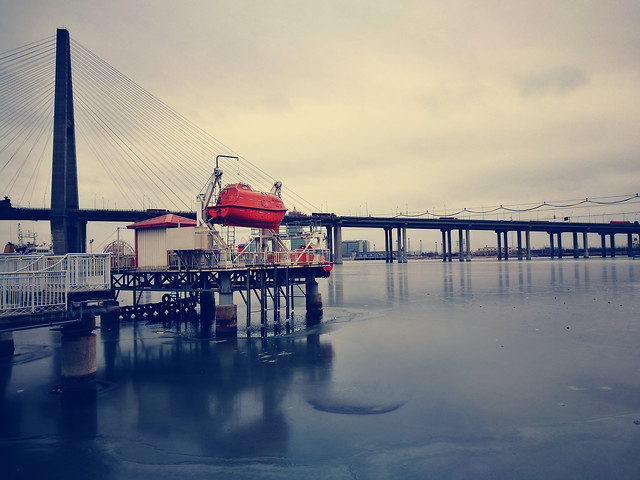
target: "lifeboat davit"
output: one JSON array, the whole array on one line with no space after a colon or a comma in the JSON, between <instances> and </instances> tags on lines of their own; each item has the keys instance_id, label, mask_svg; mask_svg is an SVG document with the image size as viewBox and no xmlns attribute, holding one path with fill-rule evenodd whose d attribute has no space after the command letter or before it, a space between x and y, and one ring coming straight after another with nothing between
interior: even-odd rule
<instances>
[{"instance_id":1,"label":"lifeboat davit","mask_svg":"<svg viewBox=\"0 0 640 480\"><path fill-rule=\"evenodd\" d=\"M225 186L220 193L215 205L207 207L213 222L231 226L278 229L285 215L287 210L281 198L273 193L256 192L247 184L238 183Z\"/></svg>"}]
</instances>

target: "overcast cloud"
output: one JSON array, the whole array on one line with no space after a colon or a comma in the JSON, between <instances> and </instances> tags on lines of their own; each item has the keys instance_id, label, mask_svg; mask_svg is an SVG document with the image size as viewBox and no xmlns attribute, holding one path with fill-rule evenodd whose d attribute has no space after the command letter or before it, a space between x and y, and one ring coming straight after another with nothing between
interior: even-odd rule
<instances>
[{"instance_id":1,"label":"overcast cloud","mask_svg":"<svg viewBox=\"0 0 640 480\"><path fill-rule=\"evenodd\" d=\"M637 0L577 1L516 0L506 1L264 1L69 1L1 0L0 50L4 51L54 34L57 27L68 27L71 36L211 134L309 200L339 214L374 213L521 203L633 193L638 192L638 159L640 151L640 4Z\"/></svg>"}]
</instances>

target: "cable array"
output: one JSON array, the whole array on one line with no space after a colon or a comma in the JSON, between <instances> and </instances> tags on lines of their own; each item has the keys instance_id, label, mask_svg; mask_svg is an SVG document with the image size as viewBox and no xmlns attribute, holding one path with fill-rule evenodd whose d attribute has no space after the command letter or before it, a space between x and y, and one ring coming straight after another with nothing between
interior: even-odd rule
<instances>
[{"instance_id":1,"label":"cable array","mask_svg":"<svg viewBox=\"0 0 640 480\"><path fill-rule=\"evenodd\" d=\"M30 206L35 197L39 198L40 189L47 188L41 180L51 169L51 142L53 134L53 111L55 68L55 36L47 38L0 54L0 193L11 196L14 203Z\"/></svg>"},{"instance_id":2,"label":"cable array","mask_svg":"<svg viewBox=\"0 0 640 480\"><path fill-rule=\"evenodd\" d=\"M79 186L81 207L86 208L95 204L97 195L109 198L119 208L163 208L178 210L191 209L195 198L211 176L217 155L227 155L238 159L221 158L220 165L225 173L222 181L247 183L257 190L269 190L276 179L174 110L78 42L71 38L71 51ZM0 55L0 194L10 196L14 205L27 206L48 206L51 174L53 107L55 83L55 36ZM285 203L294 204L303 211L319 210L285 185L282 192Z\"/></svg>"},{"instance_id":3,"label":"cable array","mask_svg":"<svg viewBox=\"0 0 640 480\"><path fill-rule=\"evenodd\" d=\"M482 207L455 209L446 211L429 211L398 213L390 215L394 218L408 218L431 217L435 218L450 217L454 218L460 216L467 218L491 216L495 217L501 214L513 213L524 214L542 211L559 210L594 208L631 205L640 203L640 193L623 195L602 197L555 201L549 202L520 204L514 205L503 205L488 207ZM628 211L615 213L623 213L629 215L638 215L640 212ZM573 219L591 216L588 214L586 215L570 215ZM607 215L600 212L598 215Z\"/></svg>"}]
</instances>

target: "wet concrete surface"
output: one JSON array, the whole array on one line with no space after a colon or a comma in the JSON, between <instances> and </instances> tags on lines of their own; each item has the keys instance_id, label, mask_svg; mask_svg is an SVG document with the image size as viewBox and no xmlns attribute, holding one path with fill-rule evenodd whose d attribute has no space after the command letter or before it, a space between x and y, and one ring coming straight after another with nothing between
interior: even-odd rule
<instances>
[{"instance_id":1,"label":"wet concrete surface","mask_svg":"<svg viewBox=\"0 0 640 480\"><path fill-rule=\"evenodd\" d=\"M322 323L307 327L297 311L289 334L261 336L241 329L239 339L216 339L210 325L195 318L166 323L142 322L102 323L97 334L97 369L94 394L76 399L60 394L61 332L50 329L14 332L15 356L0 359L0 479L53 478L137 479L148 478L316 478L357 479L416 478L531 479L640 478L640 329L639 322L640 262L621 258L517 262L475 261L468 263L415 262L390 265L378 262L351 262L335 267L330 279L319 283L325 311Z\"/></svg>"}]
</instances>

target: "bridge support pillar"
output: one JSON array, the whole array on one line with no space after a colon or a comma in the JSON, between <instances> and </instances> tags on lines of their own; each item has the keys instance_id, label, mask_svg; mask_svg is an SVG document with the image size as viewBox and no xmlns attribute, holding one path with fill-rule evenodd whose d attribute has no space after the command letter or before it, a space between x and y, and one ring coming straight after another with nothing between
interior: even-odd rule
<instances>
[{"instance_id":1,"label":"bridge support pillar","mask_svg":"<svg viewBox=\"0 0 640 480\"><path fill-rule=\"evenodd\" d=\"M233 293L231 281L231 276L229 272L220 272L218 277L219 301L215 308L216 328L216 336L237 336L237 306L233 301Z\"/></svg>"},{"instance_id":2,"label":"bridge support pillar","mask_svg":"<svg viewBox=\"0 0 640 480\"><path fill-rule=\"evenodd\" d=\"M334 228L334 247L335 251L334 260L334 264L343 264L342 253L342 239L341 226L337 224Z\"/></svg>"},{"instance_id":3,"label":"bridge support pillar","mask_svg":"<svg viewBox=\"0 0 640 480\"><path fill-rule=\"evenodd\" d=\"M600 234L601 238L601 254L602 258L605 258L606 256L606 245L605 234L603 233Z\"/></svg>"},{"instance_id":4,"label":"bridge support pillar","mask_svg":"<svg viewBox=\"0 0 640 480\"><path fill-rule=\"evenodd\" d=\"M500 231L496 231L497 237L497 248L498 260L501 261L502 259L502 236Z\"/></svg>"},{"instance_id":5,"label":"bridge support pillar","mask_svg":"<svg viewBox=\"0 0 640 480\"><path fill-rule=\"evenodd\" d=\"M615 258L616 254L615 239L615 234L610 234L610 239L611 257L614 258Z\"/></svg>"},{"instance_id":6,"label":"bridge support pillar","mask_svg":"<svg viewBox=\"0 0 640 480\"><path fill-rule=\"evenodd\" d=\"M589 258L589 252L588 239L588 235L587 231L583 231L583 241L584 259Z\"/></svg>"},{"instance_id":7,"label":"bridge support pillar","mask_svg":"<svg viewBox=\"0 0 640 480\"><path fill-rule=\"evenodd\" d=\"M530 234L530 230L526 230L525 235L526 255L526 260L531 260L531 251Z\"/></svg>"},{"instance_id":8,"label":"bridge support pillar","mask_svg":"<svg viewBox=\"0 0 640 480\"><path fill-rule=\"evenodd\" d=\"M627 235L627 249L628 257L633 257L633 250L632 239L632 235L633 234L629 233Z\"/></svg>"},{"instance_id":9,"label":"bridge support pillar","mask_svg":"<svg viewBox=\"0 0 640 480\"><path fill-rule=\"evenodd\" d=\"M2 332L0 335L0 356L8 356L13 355L15 349L14 344L13 336L13 332Z\"/></svg>"},{"instance_id":10,"label":"bridge support pillar","mask_svg":"<svg viewBox=\"0 0 640 480\"><path fill-rule=\"evenodd\" d=\"M459 240L458 238L459 246L458 250L459 256L459 260L460 262L464 262L464 244L463 233L463 229L459 229L459 236L458 234Z\"/></svg>"},{"instance_id":11,"label":"bridge support pillar","mask_svg":"<svg viewBox=\"0 0 640 480\"><path fill-rule=\"evenodd\" d=\"M578 236L578 234L575 230L572 234L573 238L573 258L577 259L579 256Z\"/></svg>"},{"instance_id":12,"label":"bridge support pillar","mask_svg":"<svg viewBox=\"0 0 640 480\"><path fill-rule=\"evenodd\" d=\"M74 117L69 31L58 28L57 33L54 108L52 172L51 207L50 222L54 253L60 255L85 251L85 228L70 212L79 209Z\"/></svg>"},{"instance_id":13,"label":"bridge support pillar","mask_svg":"<svg viewBox=\"0 0 640 480\"><path fill-rule=\"evenodd\" d=\"M442 229L444 230L441 230L442 236L442 256L443 262L446 262L447 256L447 250L446 243L447 245L446 236L446 230Z\"/></svg>"},{"instance_id":14,"label":"bridge support pillar","mask_svg":"<svg viewBox=\"0 0 640 480\"><path fill-rule=\"evenodd\" d=\"M553 259L555 258L555 252L554 235L553 233L549 233L550 239L550 258Z\"/></svg>"},{"instance_id":15,"label":"bridge support pillar","mask_svg":"<svg viewBox=\"0 0 640 480\"><path fill-rule=\"evenodd\" d=\"M451 230L447 230L447 237L448 251L447 260L452 263L452 255L453 257L452 248L452 237Z\"/></svg>"},{"instance_id":16,"label":"bridge support pillar","mask_svg":"<svg viewBox=\"0 0 640 480\"><path fill-rule=\"evenodd\" d=\"M520 262L523 258L522 249L522 232L521 230L517 230L517 257Z\"/></svg>"},{"instance_id":17,"label":"bridge support pillar","mask_svg":"<svg viewBox=\"0 0 640 480\"><path fill-rule=\"evenodd\" d=\"M471 257L470 240L470 230L468 227L466 230L466 261L471 261Z\"/></svg>"},{"instance_id":18,"label":"bridge support pillar","mask_svg":"<svg viewBox=\"0 0 640 480\"><path fill-rule=\"evenodd\" d=\"M392 261L392 257L390 251L389 230L388 228L384 228L385 246L385 262L387 263L391 263Z\"/></svg>"},{"instance_id":19,"label":"bridge support pillar","mask_svg":"<svg viewBox=\"0 0 640 480\"><path fill-rule=\"evenodd\" d=\"M328 225L326 226L327 234L326 239L327 247L328 251L329 249L329 258L332 263L334 260L333 238L333 230L332 226Z\"/></svg>"},{"instance_id":20,"label":"bridge support pillar","mask_svg":"<svg viewBox=\"0 0 640 480\"><path fill-rule=\"evenodd\" d=\"M563 255L563 251L562 242L561 232L559 232L557 233L558 245L558 258L561 259L562 259Z\"/></svg>"},{"instance_id":21,"label":"bridge support pillar","mask_svg":"<svg viewBox=\"0 0 640 480\"><path fill-rule=\"evenodd\" d=\"M508 261L509 257L508 237L508 231L504 231L504 257L505 261Z\"/></svg>"},{"instance_id":22,"label":"bridge support pillar","mask_svg":"<svg viewBox=\"0 0 640 480\"><path fill-rule=\"evenodd\" d=\"M408 246L407 229L406 225L402 227L403 239L403 262L406 263L408 262Z\"/></svg>"}]
</instances>

